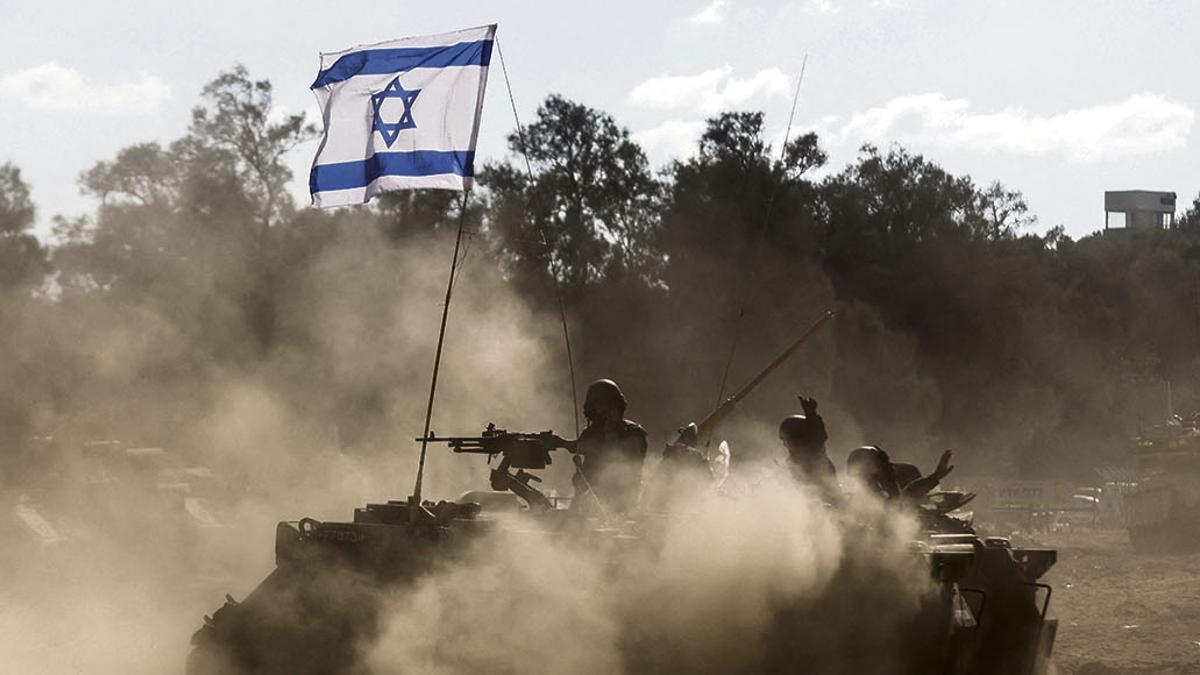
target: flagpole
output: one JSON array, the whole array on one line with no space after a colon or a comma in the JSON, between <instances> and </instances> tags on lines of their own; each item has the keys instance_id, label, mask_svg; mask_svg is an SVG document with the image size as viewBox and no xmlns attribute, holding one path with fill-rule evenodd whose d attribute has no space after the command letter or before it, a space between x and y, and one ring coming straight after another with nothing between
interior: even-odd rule
<instances>
[{"instance_id":1,"label":"flagpole","mask_svg":"<svg viewBox=\"0 0 1200 675\"><path fill-rule=\"evenodd\" d=\"M425 462L433 408L439 373L449 310L459 259L459 255L467 211L469 189L465 189L462 194L460 213L448 281L445 294L429 394L421 442L420 456L413 494L410 498L410 503L417 507L421 506L423 471Z\"/></svg>"}]
</instances>

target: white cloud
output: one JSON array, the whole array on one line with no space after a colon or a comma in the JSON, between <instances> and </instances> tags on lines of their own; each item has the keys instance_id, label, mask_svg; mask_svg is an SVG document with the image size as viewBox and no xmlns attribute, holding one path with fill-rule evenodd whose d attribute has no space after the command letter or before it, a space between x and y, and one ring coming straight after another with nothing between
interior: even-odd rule
<instances>
[{"instance_id":1,"label":"white cloud","mask_svg":"<svg viewBox=\"0 0 1200 675\"><path fill-rule=\"evenodd\" d=\"M297 113L297 111L286 105L280 104L275 104L269 110L267 116L267 122L270 124L277 124L282 122L292 115ZM314 124L319 127L323 126L323 118L319 108L315 104L311 104L306 107L298 111L302 116L304 124Z\"/></svg>"},{"instance_id":2,"label":"white cloud","mask_svg":"<svg viewBox=\"0 0 1200 675\"><path fill-rule=\"evenodd\" d=\"M290 107L280 104L274 104L269 110L267 116L267 122L270 124L277 124L284 121L293 113Z\"/></svg>"},{"instance_id":3,"label":"white cloud","mask_svg":"<svg viewBox=\"0 0 1200 675\"><path fill-rule=\"evenodd\" d=\"M783 5L781 12L784 18L793 20L801 18L805 15L838 15L843 13L871 17L877 16L881 12L906 10L911 8L914 0L794 0Z\"/></svg>"},{"instance_id":4,"label":"white cloud","mask_svg":"<svg viewBox=\"0 0 1200 675\"><path fill-rule=\"evenodd\" d=\"M837 14L840 8L831 0L807 0L805 3L805 10L811 13L824 14Z\"/></svg>"},{"instance_id":5,"label":"white cloud","mask_svg":"<svg viewBox=\"0 0 1200 675\"><path fill-rule=\"evenodd\" d=\"M823 123L839 141L858 144L863 142L886 143L894 141L920 146L956 147L978 152L998 152L1034 156L1057 154L1078 161L1089 162L1128 156L1156 154L1185 148L1196 114L1188 106L1154 94L1138 94L1114 103L1106 103L1047 116L1035 115L1017 106L994 112L973 112L969 100L948 98L940 92L894 98L884 104L853 115L843 124Z\"/></svg>"},{"instance_id":6,"label":"white cloud","mask_svg":"<svg viewBox=\"0 0 1200 675\"><path fill-rule=\"evenodd\" d=\"M78 71L52 61L37 66L13 71L0 75L0 97L18 102L33 110L57 112L83 112L110 115L127 115L150 114L156 112L170 96L170 87L157 77L143 73L136 80L98 85L86 82Z\"/></svg>"},{"instance_id":7,"label":"white cloud","mask_svg":"<svg viewBox=\"0 0 1200 675\"><path fill-rule=\"evenodd\" d=\"M714 0L709 5L693 16L689 17L688 21L697 24L717 24L724 21L724 11L726 4L726 0Z\"/></svg>"},{"instance_id":8,"label":"white cloud","mask_svg":"<svg viewBox=\"0 0 1200 675\"><path fill-rule=\"evenodd\" d=\"M657 163L662 163L668 160L688 157L698 150L698 140L705 126L703 121L670 120L655 127L634 133L633 138L647 153L650 158Z\"/></svg>"},{"instance_id":9,"label":"white cloud","mask_svg":"<svg viewBox=\"0 0 1200 675\"><path fill-rule=\"evenodd\" d=\"M709 114L742 107L752 101L780 95L786 97L789 87L789 77L778 68L763 69L747 79L740 79L732 76L733 68L728 65L693 75L652 77L639 84L630 92L628 99L632 104L655 109L693 109L703 114Z\"/></svg>"}]
</instances>

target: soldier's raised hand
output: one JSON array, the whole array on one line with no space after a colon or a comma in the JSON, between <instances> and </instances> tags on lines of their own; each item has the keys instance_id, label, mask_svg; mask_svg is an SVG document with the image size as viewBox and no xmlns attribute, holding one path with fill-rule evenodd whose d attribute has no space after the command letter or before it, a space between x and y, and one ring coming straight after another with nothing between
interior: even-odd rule
<instances>
[{"instance_id":1,"label":"soldier's raised hand","mask_svg":"<svg viewBox=\"0 0 1200 675\"><path fill-rule=\"evenodd\" d=\"M806 416L813 416L817 414L818 403L816 399L811 397L806 397L802 395L797 395L803 411Z\"/></svg>"},{"instance_id":2,"label":"soldier's raised hand","mask_svg":"<svg viewBox=\"0 0 1200 675\"><path fill-rule=\"evenodd\" d=\"M952 450L947 450L942 454L936 469L935 469L933 476L939 481L951 472L954 468L954 466L950 464L952 457Z\"/></svg>"}]
</instances>

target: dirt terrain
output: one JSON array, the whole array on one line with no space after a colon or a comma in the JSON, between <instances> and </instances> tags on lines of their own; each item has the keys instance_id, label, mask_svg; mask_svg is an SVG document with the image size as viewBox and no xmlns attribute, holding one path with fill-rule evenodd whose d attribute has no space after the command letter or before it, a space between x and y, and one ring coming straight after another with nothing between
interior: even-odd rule
<instances>
[{"instance_id":1,"label":"dirt terrain","mask_svg":"<svg viewBox=\"0 0 1200 675\"><path fill-rule=\"evenodd\" d=\"M1160 555L1135 555L1123 530L1078 530L1039 536L1034 543L1059 548L1059 561L1045 580L1054 587L1052 604L1060 621L1055 657L1058 675L1167 675L1200 674L1200 554Z\"/></svg>"},{"instance_id":2,"label":"dirt terrain","mask_svg":"<svg viewBox=\"0 0 1200 675\"><path fill-rule=\"evenodd\" d=\"M0 651L9 667L4 672L62 672L137 673L168 672L184 659L188 639L206 613L211 613L226 591L242 598L270 568L272 551L269 539L253 546L259 553L242 568L204 567L225 572L217 577L175 573L189 568L160 547L139 546L109 550L79 535L43 548L40 556L18 555L0 548L0 568L9 573L0 587ZM1014 536L1014 544L1058 548L1059 561L1044 579L1054 588L1051 606L1060 623L1055 650L1056 675L1200 675L1200 553L1173 555L1135 555L1122 530L1077 529L1025 538ZM71 590L81 586L94 590L85 597ZM177 554L193 560L197 551L187 549ZM14 538L23 532L0 532Z\"/></svg>"}]
</instances>

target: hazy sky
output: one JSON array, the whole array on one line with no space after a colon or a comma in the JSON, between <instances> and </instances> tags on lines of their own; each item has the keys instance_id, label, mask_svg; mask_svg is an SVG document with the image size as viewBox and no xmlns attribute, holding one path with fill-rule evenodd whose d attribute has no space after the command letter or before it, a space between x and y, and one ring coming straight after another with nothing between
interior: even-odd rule
<instances>
[{"instance_id":1,"label":"hazy sky","mask_svg":"<svg viewBox=\"0 0 1200 675\"><path fill-rule=\"evenodd\" d=\"M1200 155L1194 138L1200 86L1197 68L1200 2L854 0L642 2L353 2L211 0L187 3L140 0L108 2L1 1L0 161L15 161L32 184L43 222L54 213L79 214L94 206L75 186L80 172L129 144L152 140L168 142L183 134L203 84L236 62L245 63L253 76L272 80L282 110L316 110L309 86L316 74L319 52L400 37L496 22L521 115L527 124L540 100L553 91L609 112L634 132L656 164L691 152L705 116L726 109L766 110L773 136L781 138L802 56L809 53L796 127L819 130L836 169L852 159L861 143L897 141L982 184L995 179L1024 192L1043 228L1061 223L1075 236L1103 226L1102 192L1107 189L1158 189L1178 192L1180 210L1200 192ZM505 154L504 135L514 126L499 68L492 68L479 151L485 160ZM307 203L305 181L315 144L294 151L295 193Z\"/></svg>"}]
</instances>

